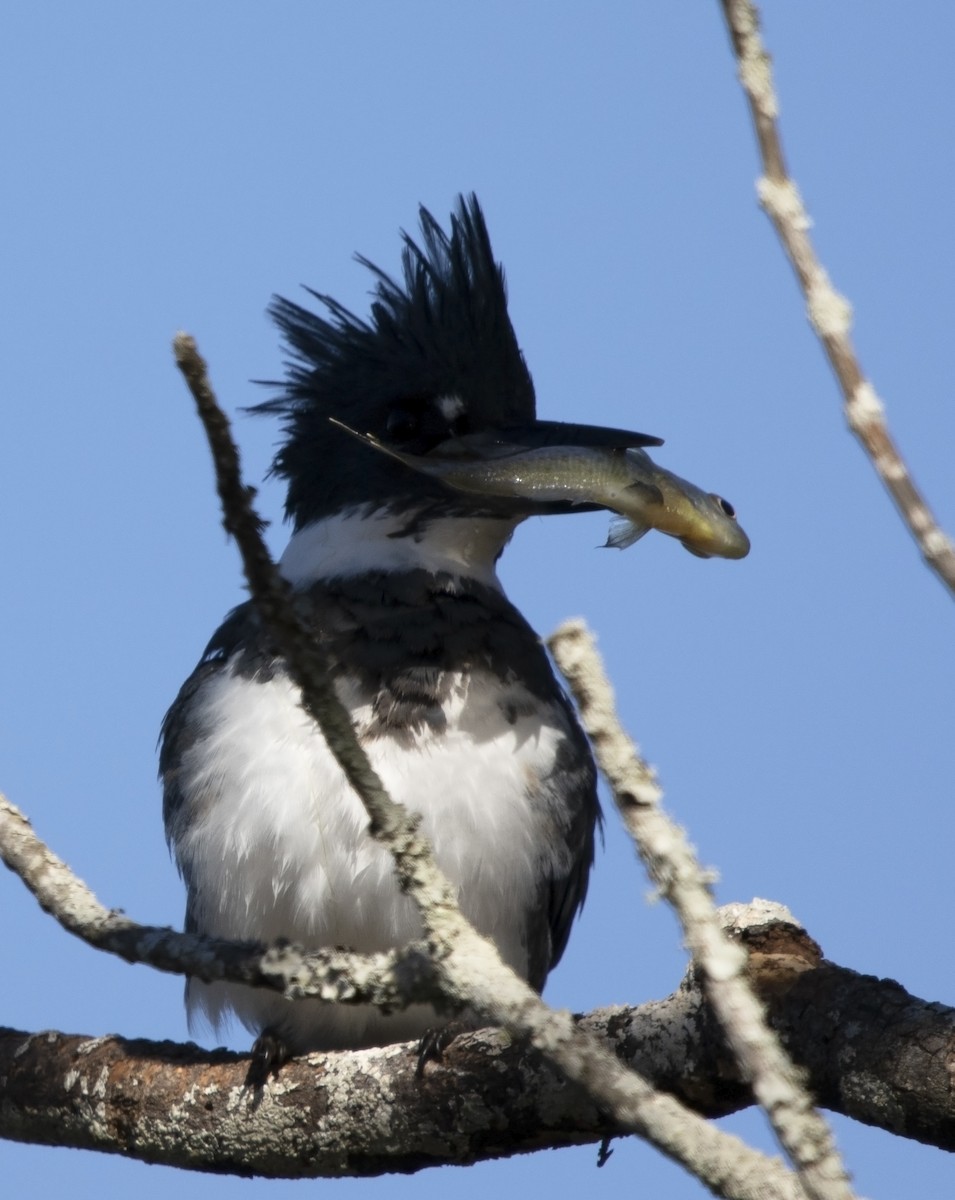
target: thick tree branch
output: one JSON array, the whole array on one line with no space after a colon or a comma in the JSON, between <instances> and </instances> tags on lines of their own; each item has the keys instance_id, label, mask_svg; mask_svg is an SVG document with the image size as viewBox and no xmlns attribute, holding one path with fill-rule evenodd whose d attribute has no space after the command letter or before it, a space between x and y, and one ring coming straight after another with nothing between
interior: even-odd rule
<instances>
[{"instance_id":1,"label":"thick tree branch","mask_svg":"<svg viewBox=\"0 0 955 1200\"><path fill-rule=\"evenodd\" d=\"M296 1059L260 1092L245 1087L249 1058L178 1044L0 1031L0 1077L4 1082L0 1137L98 1150L191 1169L279 1177L367 1175L494 1158L535 1149L596 1141L621 1131L587 1095L542 1058L500 1032L486 1030L459 1038L423 1082L414 1080L416 1061L413 1045ZM955 1037L955 1011L916 1000L891 981L874 980L820 960L818 949L803 932L762 902L757 906L733 906L726 919L748 946L750 976L794 1057L805 1066L814 1092L828 1108L943 1148L955 1150L955 1104L949 1084ZM599 1010L580 1020L582 1028L643 1074L707 1116L724 1115L754 1102L692 973L679 990L665 1000L636 1007Z\"/></svg>"},{"instance_id":2,"label":"thick tree branch","mask_svg":"<svg viewBox=\"0 0 955 1200\"><path fill-rule=\"evenodd\" d=\"M767 1023L765 1012L745 977L746 952L725 935L710 889L710 882L683 830L672 821L662 807L662 791L653 772L623 728L617 715L613 692L591 635L581 620L564 624L548 641L551 652L570 685L599 764L612 790L614 800L652 880L675 910L708 999L721 1024L747 1082L766 1111L781 1144L796 1167L803 1186L814 1200L847 1200L854 1194L828 1125L815 1108L799 1074Z\"/></svg>"},{"instance_id":3,"label":"thick tree branch","mask_svg":"<svg viewBox=\"0 0 955 1200\"><path fill-rule=\"evenodd\" d=\"M773 83L771 61L760 36L758 11L750 0L720 0L739 66L739 77L749 104L764 172L757 186L760 203L770 218L806 298L810 323L822 344L842 392L847 423L863 447L930 567L955 595L955 546L938 524L888 430L883 404L870 381L865 377L850 336L852 312L849 302L835 290L816 254L809 232L811 224L796 184L788 173L778 126L778 105Z\"/></svg>"},{"instance_id":4,"label":"thick tree branch","mask_svg":"<svg viewBox=\"0 0 955 1200\"><path fill-rule=\"evenodd\" d=\"M419 832L417 819L390 799L357 740L346 709L337 696L321 650L296 612L294 598L272 563L261 536L261 523L251 507L251 491L241 481L238 456L226 418L215 400L204 363L191 336L179 334L174 343L177 362L191 390L211 448L226 528L237 540L253 600L302 694L303 707L313 717L369 815L369 833L393 855L398 883L417 905L429 948L451 1002L470 1007L533 1044L625 1128L643 1136L698 1177L716 1195L746 1200L802 1195L798 1182L779 1164L711 1126L655 1090L633 1071L626 1070L600 1043L575 1026L569 1014L550 1010L530 987L504 964L492 943L478 934L459 912L451 886L436 865L429 843Z\"/></svg>"}]
</instances>

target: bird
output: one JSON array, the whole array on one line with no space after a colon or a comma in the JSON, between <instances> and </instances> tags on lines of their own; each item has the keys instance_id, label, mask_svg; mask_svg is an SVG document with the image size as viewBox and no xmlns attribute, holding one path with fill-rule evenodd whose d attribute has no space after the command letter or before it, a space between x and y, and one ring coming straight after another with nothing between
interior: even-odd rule
<instances>
[{"instance_id":1,"label":"bird","mask_svg":"<svg viewBox=\"0 0 955 1200\"><path fill-rule=\"evenodd\" d=\"M416 813L466 917L537 992L561 958L587 892L601 819L592 751L536 632L503 593L495 565L518 525L529 516L584 511L588 506L465 493L360 443L335 421L417 456L479 434L517 438L524 444L659 444L646 434L537 420L534 385L509 316L504 271L495 258L482 208L474 194L458 196L447 231L422 205L419 240L403 231L400 279L356 255L374 279L370 315L360 318L329 296L309 289L310 307L276 296L269 309L287 348L286 376L253 412L280 418L283 435L271 471L287 485L286 516L292 535L277 565L299 600L360 740L392 797ZM186 930L220 937L378 952L404 946L423 932L412 902L398 890L390 857L370 836L366 814L313 721L250 600L227 615L164 717L158 755L166 836L186 888ZM428 1004L385 1014L371 1007L296 1000L245 985L192 979L185 986L190 1031L239 1020L275 1058L321 1050L354 1049L419 1039L448 1020Z\"/></svg>"}]
</instances>

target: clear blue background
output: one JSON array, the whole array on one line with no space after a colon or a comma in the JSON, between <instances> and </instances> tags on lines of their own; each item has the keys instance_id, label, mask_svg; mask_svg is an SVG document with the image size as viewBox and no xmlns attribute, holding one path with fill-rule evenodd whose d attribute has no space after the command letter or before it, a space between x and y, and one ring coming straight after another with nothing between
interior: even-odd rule
<instances>
[{"instance_id":1,"label":"clear blue background","mask_svg":"<svg viewBox=\"0 0 955 1200\"><path fill-rule=\"evenodd\" d=\"M788 903L834 960L952 1002L953 601L925 568L843 420L835 387L754 190L755 148L717 3L279 3L10 3L0 17L3 159L2 280L0 786L104 901L146 922L179 923L183 897L162 839L154 749L159 720L223 613L242 596L237 557L221 531L206 448L168 347L180 327L195 333L230 411L264 397L250 380L279 374L278 338L262 313L271 294L310 284L363 311L370 280L351 252L396 270L399 227L414 228L419 200L445 219L459 190L477 189L510 281L513 318L536 381L542 416L634 426L667 438L660 462L733 500L754 544L744 563L701 562L657 534L624 553L597 550L607 530L602 514L529 522L503 560L509 593L543 633L571 614L587 617L611 665L625 722L660 771L671 808L721 875L720 900L765 896ZM836 285L853 299L859 355L887 404L893 430L943 523L955 529L955 337L953 6L771 1L763 14L781 91L786 150L816 224L815 238ZM486 1196L700 1196L699 1185L635 1141L596 1171L594 1147L372 1182L274 1183L204 1177L87 1153L0 1144L0 1173L11 1195L238 1197ZM184 1038L179 981L96 954L67 937L6 873L0 880L5 959L0 1020L20 1028ZM648 887L612 814L586 912L547 996L574 1009L660 997L676 987L685 963L672 916L646 901ZM838 1135L862 1194L935 1200L955 1193L955 1165L946 1155L837 1119ZM267 421L237 418L249 478L263 479L278 431ZM276 551L284 545L279 487L269 482L260 495ZM762 1119L752 1114L729 1123L767 1144Z\"/></svg>"}]
</instances>

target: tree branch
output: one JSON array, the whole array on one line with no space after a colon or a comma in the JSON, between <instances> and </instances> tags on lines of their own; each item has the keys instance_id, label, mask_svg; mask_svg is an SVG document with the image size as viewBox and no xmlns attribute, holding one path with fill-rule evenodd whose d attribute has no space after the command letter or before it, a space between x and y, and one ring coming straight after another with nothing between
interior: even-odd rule
<instances>
[{"instance_id":1,"label":"tree branch","mask_svg":"<svg viewBox=\"0 0 955 1200\"><path fill-rule=\"evenodd\" d=\"M196 1170L297 1178L408 1172L439 1164L462 1164L548 1147L594 1142L623 1132L591 1098L542 1058L498 1031L486 1030L459 1037L423 1082L415 1080L416 1058L412 1044L360 1052L314 1055L291 1062L260 1092L245 1087L249 1058L189 1045L0 1030L0 1077L4 1082L0 1136L28 1142L93 1149ZM761 904L727 909L726 920L748 947L750 978L768 1006L773 1024L808 1072L811 1086L827 1108L946 1149L955 1150L955 1110L948 1067L955 1044L955 1011L914 999L894 982L875 980L823 961L815 944L776 907ZM635 1008L600 1009L580 1020L581 1029L649 1078L707 1116L722 1116L754 1102L692 973L671 997Z\"/></svg>"},{"instance_id":2,"label":"tree branch","mask_svg":"<svg viewBox=\"0 0 955 1200\"><path fill-rule=\"evenodd\" d=\"M844 397L844 411L848 425L862 445L926 561L950 592L955 596L955 545L939 526L888 429L883 403L860 366L850 335L852 311L849 302L836 291L818 259L809 234L811 223L795 181L789 176L778 127L778 105L772 77L771 60L761 40L758 11L750 0L720 0L739 66L739 77L749 104L764 172L757 185L760 204L769 216L806 299L810 324L821 341Z\"/></svg>"},{"instance_id":3,"label":"tree branch","mask_svg":"<svg viewBox=\"0 0 955 1200\"><path fill-rule=\"evenodd\" d=\"M806 1192L816 1200L849 1200L854 1194L828 1125L815 1107L794 1065L767 1024L764 1010L746 979L746 952L724 934L710 890L710 879L700 865L684 831L671 820L662 807L662 791L653 772L619 722L612 690L592 637L582 621L564 623L549 640L549 646L572 691L599 764L610 785L617 808L654 883L676 911L686 942L702 978L705 993L723 1028L745 1078L768 1115L779 1141L794 1164Z\"/></svg>"},{"instance_id":4,"label":"tree branch","mask_svg":"<svg viewBox=\"0 0 955 1200\"><path fill-rule=\"evenodd\" d=\"M36 835L26 817L0 793L0 859L21 878L40 904L62 927L94 948L114 954L130 963L141 963L172 974L188 974L207 982L223 980L280 991L288 999L308 997L332 1003L371 1003L387 1009L399 1009L418 1001L441 1003L443 992L424 944L413 944L394 952L365 955L336 949L311 951L284 941L269 946L181 933L168 928L142 925L122 913L104 907L89 888Z\"/></svg>"}]
</instances>

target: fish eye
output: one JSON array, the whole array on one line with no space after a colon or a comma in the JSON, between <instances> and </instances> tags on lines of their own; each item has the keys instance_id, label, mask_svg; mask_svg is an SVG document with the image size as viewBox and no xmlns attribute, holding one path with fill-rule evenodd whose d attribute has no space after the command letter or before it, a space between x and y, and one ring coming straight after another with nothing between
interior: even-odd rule
<instances>
[{"instance_id":1,"label":"fish eye","mask_svg":"<svg viewBox=\"0 0 955 1200\"><path fill-rule=\"evenodd\" d=\"M722 497L716 494L712 494L712 497L717 503L725 515L732 519L736 520L736 514L734 506L728 501Z\"/></svg>"}]
</instances>

